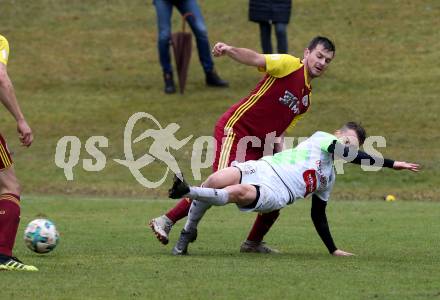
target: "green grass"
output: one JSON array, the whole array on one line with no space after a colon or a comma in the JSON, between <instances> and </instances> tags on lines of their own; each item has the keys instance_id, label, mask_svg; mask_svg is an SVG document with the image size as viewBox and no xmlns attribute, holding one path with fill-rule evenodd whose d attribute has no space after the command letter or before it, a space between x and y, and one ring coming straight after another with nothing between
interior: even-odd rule
<instances>
[{"instance_id":1,"label":"green grass","mask_svg":"<svg viewBox=\"0 0 440 300\"><path fill-rule=\"evenodd\" d=\"M282 254L274 256L267 255L239 254L238 249L256 214L239 212L234 206L212 208L200 225L198 240L190 246L188 257L173 257L170 252L184 223L179 223L172 231L170 244L166 247L159 244L145 222L173 204L170 200L149 201L130 199L63 197L26 197L23 202L22 221L15 254L24 261L40 268L40 273L1 272L2 299L260 299L436 299L440 295L439 277L438 234L440 227L438 220L438 203L424 202L333 201L328 209L328 217L336 244L341 248L356 253L356 257L338 258L330 256L315 232L309 216L310 202L303 201L283 210L279 220L266 239L269 244L281 250ZM62 239L52 254L37 255L25 248L21 235L27 222L42 214L55 221Z\"/></svg>"},{"instance_id":2,"label":"green grass","mask_svg":"<svg viewBox=\"0 0 440 300\"><path fill-rule=\"evenodd\" d=\"M15 134L15 125L6 113L1 112L2 131L15 153L16 167L25 192L29 194L79 194L162 197L166 189L146 190L138 184L127 170L111 160L123 156L122 136L125 124L130 115L138 111L150 112L164 125L174 121L182 126L177 137L211 135L215 121L233 103L247 94L261 76L251 68L237 64L226 58L216 59L216 68L231 84L230 89L209 89L204 86L204 76L194 50L186 95L164 95L160 68L156 50L156 17L151 1L100 0L96 1L21 1L3 0L0 12L0 32L9 38L11 46L9 72L14 82L19 100L35 132L35 143L28 151L19 147ZM432 64L437 60L440 40L438 34L440 5L438 1L375 1L349 2L338 0L327 2L313 1L295 1L291 25L288 30L290 50L300 57L309 39L318 34L327 35L335 41L337 48L336 57L327 74L314 82L313 104L310 112L290 135L307 136L317 130L331 131L347 120L361 120L371 135L386 136L388 148L382 150L386 156L423 163L424 171L419 174L381 172L370 175L353 168L340 178L334 193L337 198L350 199L355 195L363 199L378 199L388 193L394 193L401 199L419 199L438 200L439 188L437 180L440 176L438 126L439 69ZM236 45L259 50L258 25L247 21L247 1L200 1L212 42L220 40ZM103 150L108 159L106 167L101 173L84 172L80 163L74 170L75 182L66 182L62 170L54 165L55 146L59 138L66 135L77 135L83 144L90 135L106 135L109 139L109 148ZM185 173L189 174L191 144L174 153ZM143 171L152 178L162 172L164 166L156 163ZM173 17L173 28L180 29L180 16L176 11ZM81 159L89 157L82 147Z\"/></svg>"}]
</instances>

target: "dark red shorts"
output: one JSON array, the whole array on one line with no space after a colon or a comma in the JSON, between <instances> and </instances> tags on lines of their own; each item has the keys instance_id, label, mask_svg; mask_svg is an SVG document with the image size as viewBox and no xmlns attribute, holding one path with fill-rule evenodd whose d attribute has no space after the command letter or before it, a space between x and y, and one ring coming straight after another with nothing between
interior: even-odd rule
<instances>
[{"instance_id":1,"label":"dark red shorts","mask_svg":"<svg viewBox=\"0 0 440 300\"><path fill-rule=\"evenodd\" d=\"M6 169L7 168L11 166L13 161L6 142L2 135L0 133L0 170Z\"/></svg>"}]
</instances>

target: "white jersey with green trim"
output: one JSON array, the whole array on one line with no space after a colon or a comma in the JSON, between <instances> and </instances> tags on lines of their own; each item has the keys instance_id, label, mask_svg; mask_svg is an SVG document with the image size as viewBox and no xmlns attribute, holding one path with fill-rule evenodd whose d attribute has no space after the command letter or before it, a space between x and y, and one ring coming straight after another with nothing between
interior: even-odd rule
<instances>
[{"instance_id":1,"label":"white jersey with green trim","mask_svg":"<svg viewBox=\"0 0 440 300\"><path fill-rule=\"evenodd\" d=\"M272 156L266 156L261 159L268 162L284 183L291 194L291 198L289 204L297 199L304 198L310 194L315 194L324 201L328 201L335 181L335 174L332 154L328 152L328 148L336 138L335 136L325 132L319 131L314 133L311 137L299 144L297 147L283 151Z\"/></svg>"}]
</instances>

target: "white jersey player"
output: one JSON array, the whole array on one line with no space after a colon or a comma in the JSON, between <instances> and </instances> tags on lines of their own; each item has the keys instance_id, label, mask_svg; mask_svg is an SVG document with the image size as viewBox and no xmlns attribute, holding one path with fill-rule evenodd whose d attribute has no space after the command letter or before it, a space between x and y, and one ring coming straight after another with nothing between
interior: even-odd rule
<instances>
[{"instance_id":1,"label":"white jersey player","mask_svg":"<svg viewBox=\"0 0 440 300\"><path fill-rule=\"evenodd\" d=\"M311 216L316 229L331 255L348 256L354 254L340 250L336 247L331 236L325 212L332 188L335 182L334 159L335 155L352 163L373 165L379 159L357 149L364 141L366 137L365 130L357 123L349 122L335 132L334 135L319 131L293 149L286 150L271 156L266 156L257 161L250 161L236 164L231 167L220 170L214 173L203 183L202 187L190 187L176 176L172 187L169 191L170 198L188 197L194 200L191 207L187 222L173 251L175 255L187 254L188 244L196 239L197 233L197 225L203 215L198 213L197 205L212 205L221 206L230 203L234 203L243 211L267 212L278 210L302 198L312 195L312 207ZM417 172L419 168L418 164L383 159L383 166L397 170L406 169Z\"/></svg>"},{"instance_id":2,"label":"white jersey player","mask_svg":"<svg viewBox=\"0 0 440 300\"><path fill-rule=\"evenodd\" d=\"M317 132L308 139L297 146L296 148L283 151L272 156L266 156L257 161L250 161L233 165L241 171L242 177L241 184L250 184L259 187L260 193L260 199L252 209L239 207L242 210L250 210L260 212L266 212L282 208L298 199L304 198L310 194L314 194L320 197L323 201L328 201L331 190L335 181L335 170L334 172L332 153L328 152L328 148L337 138L333 135L323 132Z\"/></svg>"}]
</instances>

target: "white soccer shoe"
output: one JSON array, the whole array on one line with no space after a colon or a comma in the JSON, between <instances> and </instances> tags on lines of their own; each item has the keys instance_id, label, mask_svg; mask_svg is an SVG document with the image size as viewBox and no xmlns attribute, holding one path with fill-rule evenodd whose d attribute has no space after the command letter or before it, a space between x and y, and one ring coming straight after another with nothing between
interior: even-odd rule
<instances>
[{"instance_id":1,"label":"white soccer shoe","mask_svg":"<svg viewBox=\"0 0 440 300\"><path fill-rule=\"evenodd\" d=\"M163 215L161 216L153 219L149 221L149 226L155 234L157 239L164 245L168 244L169 240L168 236L171 229L174 224L167 216Z\"/></svg>"}]
</instances>

